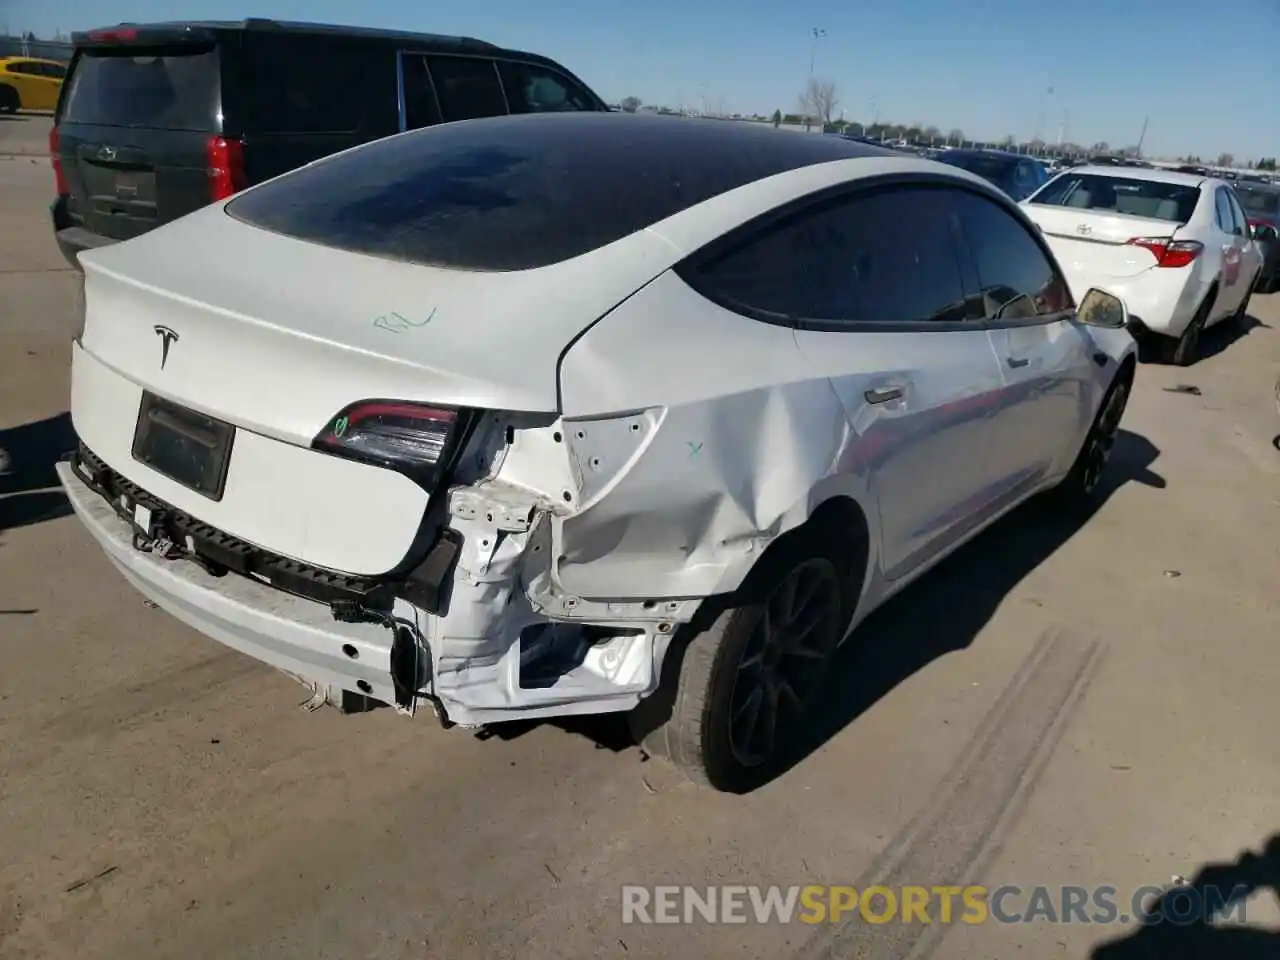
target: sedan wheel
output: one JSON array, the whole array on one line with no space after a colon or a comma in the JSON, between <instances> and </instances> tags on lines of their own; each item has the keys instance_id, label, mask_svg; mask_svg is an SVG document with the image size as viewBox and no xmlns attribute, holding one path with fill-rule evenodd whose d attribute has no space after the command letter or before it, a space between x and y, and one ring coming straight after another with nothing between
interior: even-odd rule
<instances>
[{"instance_id":1,"label":"sedan wheel","mask_svg":"<svg viewBox=\"0 0 1280 960\"><path fill-rule=\"evenodd\" d=\"M1132 386L1131 374L1123 371L1109 388L1082 447L1071 469L1061 483L1051 491L1051 499L1060 507L1070 508L1084 505L1091 502L1108 467Z\"/></svg>"},{"instance_id":2,"label":"sedan wheel","mask_svg":"<svg viewBox=\"0 0 1280 960\"><path fill-rule=\"evenodd\" d=\"M670 761L690 779L724 791L742 793L766 783L783 769L802 737L812 706L818 699L847 615L836 565L825 556L788 554L768 560L770 574L757 577L749 599L720 613L713 623L680 647L667 653L663 690L643 702L631 715L632 732L647 751Z\"/></svg>"},{"instance_id":3,"label":"sedan wheel","mask_svg":"<svg viewBox=\"0 0 1280 960\"><path fill-rule=\"evenodd\" d=\"M830 650L829 636L840 607L835 569L826 559L813 558L794 568L768 598L756 619L738 664L729 706L729 743L734 757L744 768L757 767L772 761L780 742L786 742L795 732L813 693L818 688Z\"/></svg>"},{"instance_id":4,"label":"sedan wheel","mask_svg":"<svg viewBox=\"0 0 1280 960\"><path fill-rule=\"evenodd\" d=\"M1201 335L1206 324L1216 296L1215 292L1211 291L1180 337L1174 344L1171 356L1172 362L1179 366L1190 366L1199 358Z\"/></svg>"},{"instance_id":5,"label":"sedan wheel","mask_svg":"<svg viewBox=\"0 0 1280 960\"><path fill-rule=\"evenodd\" d=\"M1081 485L1082 492L1086 495L1092 495L1096 490L1109 462L1129 394L1129 383L1122 380L1113 387L1089 434L1083 451L1084 463Z\"/></svg>"}]
</instances>

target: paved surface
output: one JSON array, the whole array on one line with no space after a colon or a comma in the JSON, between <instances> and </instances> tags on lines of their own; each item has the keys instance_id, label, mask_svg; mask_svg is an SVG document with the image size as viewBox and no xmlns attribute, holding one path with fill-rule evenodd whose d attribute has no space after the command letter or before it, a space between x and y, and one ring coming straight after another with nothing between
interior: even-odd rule
<instances>
[{"instance_id":1,"label":"paved surface","mask_svg":"<svg viewBox=\"0 0 1280 960\"><path fill-rule=\"evenodd\" d=\"M23 112L18 114L0 114L0 156L13 155L47 156L49 144L48 139L52 121L50 115Z\"/></svg>"},{"instance_id":2,"label":"paved surface","mask_svg":"<svg viewBox=\"0 0 1280 960\"><path fill-rule=\"evenodd\" d=\"M1190 370L1142 366L1107 503L1080 529L1053 528L1025 511L982 537L867 626L864 651L843 656L830 740L782 780L738 799L698 790L619 741L617 724L543 725L483 740L379 711L352 717L302 711L303 688L150 610L108 565L54 494L31 492L52 481L47 464L68 441L66 352L74 285L50 242L43 214L51 177L46 165L0 159L0 442L18 457L18 474L0 483L0 956L8 959L297 956L318 958L795 956L872 957L1087 957L1096 944L1134 932L1119 925L952 926L943 942L921 927L623 926L619 886L628 883L860 883L1113 884L1123 892L1234 859L1280 832L1280 768L1275 705L1280 677L1280 456L1268 442L1280 428L1270 389L1280 371L1280 295L1255 302L1255 329ZM1250 923L1279 924L1275 897L1248 900ZM1280 862L1249 871L1229 867L1222 877L1280 883ZM1197 385L1200 396L1165 391L1181 382Z\"/></svg>"}]
</instances>

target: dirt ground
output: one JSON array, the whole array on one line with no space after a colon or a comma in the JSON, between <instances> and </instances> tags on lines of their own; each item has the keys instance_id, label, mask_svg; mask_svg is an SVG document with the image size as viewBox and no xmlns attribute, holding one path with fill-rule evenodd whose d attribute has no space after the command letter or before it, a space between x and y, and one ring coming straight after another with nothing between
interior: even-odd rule
<instances>
[{"instance_id":1,"label":"dirt ground","mask_svg":"<svg viewBox=\"0 0 1280 960\"><path fill-rule=\"evenodd\" d=\"M1171 945L1196 939L1211 957L1280 956L1280 853L1241 857L1280 834L1280 744L1275 706L1280 685L1280 455L1270 441L1280 428L1271 389L1280 371L1280 295L1256 298L1247 334L1209 339L1210 356L1189 370L1143 364L1102 508L1084 524L1066 528L1023 510L980 538L872 620L840 661L826 742L783 778L748 797L727 797L693 787L625 742L615 721L533 725L481 737L381 710L354 716L300 710L306 690L148 607L112 569L51 487L53 459L69 445L67 355L74 286L52 243L46 213L52 177L44 161L0 157L0 443L17 458L14 475L0 479L0 958L308 957L339 958L790 957L940 958L1081 957L1136 957L1152 937L1132 924L832 925L624 925L619 901L623 884L920 884L1113 885L1121 893L1197 875L1260 889L1246 903L1251 931L1178 928L1154 956L1180 956Z\"/></svg>"}]
</instances>

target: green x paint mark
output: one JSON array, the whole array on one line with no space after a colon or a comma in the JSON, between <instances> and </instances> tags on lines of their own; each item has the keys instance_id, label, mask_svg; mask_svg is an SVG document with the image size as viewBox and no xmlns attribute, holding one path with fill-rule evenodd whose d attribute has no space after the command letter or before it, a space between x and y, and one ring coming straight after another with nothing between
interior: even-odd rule
<instances>
[{"instance_id":1,"label":"green x paint mark","mask_svg":"<svg viewBox=\"0 0 1280 960\"><path fill-rule=\"evenodd\" d=\"M697 456L700 452L703 446L703 442L699 442L695 443L691 441L687 442L690 449L690 457Z\"/></svg>"}]
</instances>

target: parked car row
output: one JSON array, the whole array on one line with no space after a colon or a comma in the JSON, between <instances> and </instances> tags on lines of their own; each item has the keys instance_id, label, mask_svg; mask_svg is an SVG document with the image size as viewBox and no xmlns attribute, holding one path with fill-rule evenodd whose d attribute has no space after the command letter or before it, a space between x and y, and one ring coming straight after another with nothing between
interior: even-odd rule
<instances>
[{"instance_id":1,"label":"parked car row","mask_svg":"<svg viewBox=\"0 0 1280 960\"><path fill-rule=\"evenodd\" d=\"M1239 306L1254 260L1236 230L1234 194L1214 180L1125 180L1129 173L1087 167L1051 181L1021 206L986 173L841 138L785 135L766 126L617 113L554 61L470 40L251 22L120 28L83 37L57 117L58 239L83 272L82 317L72 350L72 418L81 445L58 473L78 517L126 579L159 606L208 636L295 676L330 703L369 698L466 726L567 714L628 712L636 738L695 778L726 790L749 790L785 766L822 694L833 653L871 612L1010 510L1036 497L1060 512L1096 503L1138 366L1124 291L1149 327L1179 268L1188 304L1214 289L1202 326ZM1150 297L1138 280L1158 265L1166 280Z\"/></svg>"}]
</instances>

